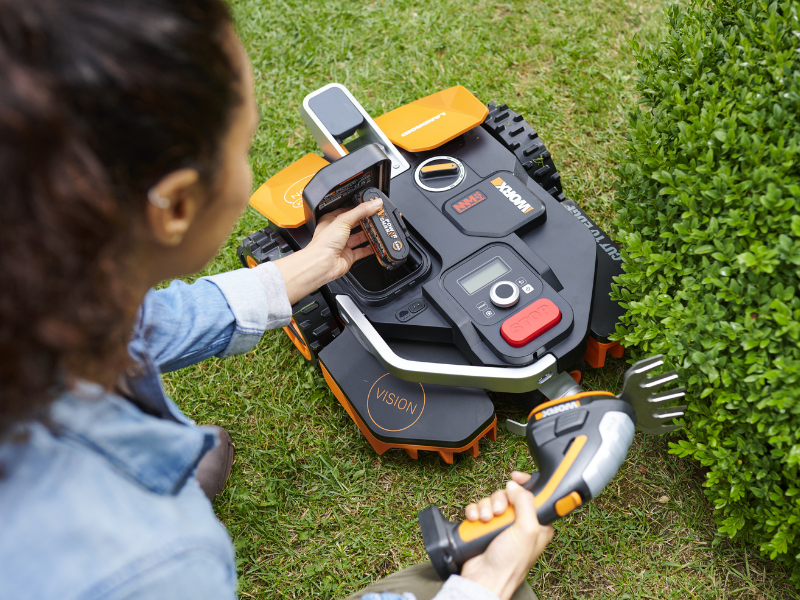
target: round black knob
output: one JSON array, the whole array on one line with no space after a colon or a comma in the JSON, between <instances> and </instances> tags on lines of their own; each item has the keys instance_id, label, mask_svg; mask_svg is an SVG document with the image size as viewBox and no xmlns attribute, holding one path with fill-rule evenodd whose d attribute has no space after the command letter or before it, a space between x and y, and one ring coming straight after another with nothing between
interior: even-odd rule
<instances>
[{"instance_id":1,"label":"round black knob","mask_svg":"<svg viewBox=\"0 0 800 600\"><path fill-rule=\"evenodd\" d=\"M501 281L493 285L490 292L490 298L493 304L500 308L507 308L516 304L519 299L519 288L515 283L507 281Z\"/></svg>"}]
</instances>

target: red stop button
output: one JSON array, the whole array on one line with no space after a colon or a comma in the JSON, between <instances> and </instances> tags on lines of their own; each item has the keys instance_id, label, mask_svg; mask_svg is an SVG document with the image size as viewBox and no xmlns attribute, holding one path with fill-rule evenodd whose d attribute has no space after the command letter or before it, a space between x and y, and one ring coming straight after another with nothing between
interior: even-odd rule
<instances>
[{"instance_id":1,"label":"red stop button","mask_svg":"<svg viewBox=\"0 0 800 600\"><path fill-rule=\"evenodd\" d=\"M503 322L501 328L501 335L511 346L522 347L560 322L561 316L560 310L552 301L542 298L529 305Z\"/></svg>"}]
</instances>

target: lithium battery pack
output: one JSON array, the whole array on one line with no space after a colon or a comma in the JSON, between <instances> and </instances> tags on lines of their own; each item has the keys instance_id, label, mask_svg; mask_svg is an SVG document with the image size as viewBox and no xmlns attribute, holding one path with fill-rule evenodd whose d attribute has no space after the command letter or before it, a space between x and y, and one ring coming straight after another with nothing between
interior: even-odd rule
<instances>
[{"instance_id":1,"label":"lithium battery pack","mask_svg":"<svg viewBox=\"0 0 800 600\"><path fill-rule=\"evenodd\" d=\"M377 213L360 222L365 232L378 260L383 267L392 270L403 264L408 257L410 249L407 238L405 225L402 220L402 216L388 197L376 188L372 187L363 190L358 199L360 203L369 202L380 199L383 203Z\"/></svg>"}]
</instances>

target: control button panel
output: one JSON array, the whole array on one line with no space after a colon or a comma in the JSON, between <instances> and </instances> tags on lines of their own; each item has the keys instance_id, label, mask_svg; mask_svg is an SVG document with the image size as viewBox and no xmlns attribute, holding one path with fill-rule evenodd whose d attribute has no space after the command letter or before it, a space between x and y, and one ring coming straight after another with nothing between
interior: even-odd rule
<instances>
[{"instance_id":1,"label":"control button panel","mask_svg":"<svg viewBox=\"0 0 800 600\"><path fill-rule=\"evenodd\" d=\"M544 289L544 284L528 263L507 245L499 243L487 247L448 272L443 279L443 286L465 310L477 325L491 325L499 323L521 307L532 302L541 295ZM530 291L523 292L517 283L521 278ZM497 343L503 343L498 335Z\"/></svg>"},{"instance_id":2,"label":"control button panel","mask_svg":"<svg viewBox=\"0 0 800 600\"><path fill-rule=\"evenodd\" d=\"M518 348L524 346L560 322L561 318L561 313L557 306L549 299L541 298L505 320L501 327L501 334L504 340L512 346Z\"/></svg>"}]
</instances>

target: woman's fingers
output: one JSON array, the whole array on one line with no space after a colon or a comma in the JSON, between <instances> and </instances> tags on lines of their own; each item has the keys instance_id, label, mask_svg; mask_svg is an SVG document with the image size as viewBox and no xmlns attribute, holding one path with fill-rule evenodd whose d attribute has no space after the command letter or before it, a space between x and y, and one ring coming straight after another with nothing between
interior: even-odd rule
<instances>
[{"instance_id":1,"label":"woman's fingers","mask_svg":"<svg viewBox=\"0 0 800 600\"><path fill-rule=\"evenodd\" d=\"M362 248L356 248L352 251L354 256L353 263L354 263L361 259L373 254L373 250L371 246L367 246Z\"/></svg>"},{"instance_id":2,"label":"woman's fingers","mask_svg":"<svg viewBox=\"0 0 800 600\"><path fill-rule=\"evenodd\" d=\"M340 208L323 215L318 222L318 224L321 223L329 222L333 220L341 214L342 214L348 209Z\"/></svg>"},{"instance_id":3,"label":"woman's fingers","mask_svg":"<svg viewBox=\"0 0 800 600\"><path fill-rule=\"evenodd\" d=\"M511 479L520 485L523 485L529 481L531 477L531 473L527 473L518 471L513 471L511 474Z\"/></svg>"},{"instance_id":4,"label":"woman's fingers","mask_svg":"<svg viewBox=\"0 0 800 600\"><path fill-rule=\"evenodd\" d=\"M508 507L508 498L504 490L499 490L494 492L491 496L491 504L493 515L496 516L500 515L504 513Z\"/></svg>"},{"instance_id":5,"label":"woman's fingers","mask_svg":"<svg viewBox=\"0 0 800 600\"><path fill-rule=\"evenodd\" d=\"M540 524L540 531L538 539L534 547L534 551L537 558L543 553L546 547L554 537L554 529L552 524L544 526Z\"/></svg>"},{"instance_id":6,"label":"woman's fingers","mask_svg":"<svg viewBox=\"0 0 800 600\"><path fill-rule=\"evenodd\" d=\"M316 225L316 231L320 231L326 228L332 223L339 220L341 224L351 230L357 226L358 222L362 219L370 216L376 212L382 204L382 200L363 203L353 208L340 208L325 214L319 220ZM339 219L342 215L346 216Z\"/></svg>"},{"instance_id":7,"label":"woman's fingers","mask_svg":"<svg viewBox=\"0 0 800 600\"><path fill-rule=\"evenodd\" d=\"M498 490L489 497L482 499L476 503L472 503L467 506L465 510L467 520L473 521L480 520L484 522L489 522L493 517L503 514L508 507L508 499L504 490Z\"/></svg>"},{"instance_id":8,"label":"woman's fingers","mask_svg":"<svg viewBox=\"0 0 800 600\"><path fill-rule=\"evenodd\" d=\"M376 213L382 205L382 199L377 199L371 201L362 203L357 206L338 215L335 219L346 225L349 229L353 229L359 221Z\"/></svg>"},{"instance_id":9,"label":"woman's fingers","mask_svg":"<svg viewBox=\"0 0 800 600\"><path fill-rule=\"evenodd\" d=\"M316 224L315 233L324 229L328 226L341 214L345 212L345 209L337 209L333 211L322 216Z\"/></svg>"},{"instance_id":10,"label":"woman's fingers","mask_svg":"<svg viewBox=\"0 0 800 600\"><path fill-rule=\"evenodd\" d=\"M507 483L506 491L509 502L515 506L516 519L514 526L517 530L525 539L538 545L541 527L537 517L534 496L528 491L512 480ZM548 544L549 540L548 537L544 544L541 545L542 549Z\"/></svg>"},{"instance_id":11,"label":"woman's fingers","mask_svg":"<svg viewBox=\"0 0 800 600\"><path fill-rule=\"evenodd\" d=\"M490 521L493 516L491 498L482 498L477 504L479 512L479 517L481 521L486 522Z\"/></svg>"},{"instance_id":12,"label":"woman's fingers","mask_svg":"<svg viewBox=\"0 0 800 600\"><path fill-rule=\"evenodd\" d=\"M351 235L346 245L347 248L354 248L366 242L367 238L366 234L362 231Z\"/></svg>"},{"instance_id":13,"label":"woman's fingers","mask_svg":"<svg viewBox=\"0 0 800 600\"><path fill-rule=\"evenodd\" d=\"M461 576L481 585L501 599L510 599L528 572L531 566L541 554L552 537L552 527L542 527L537 518L534 495L513 480L506 485L504 497L515 509L515 522L494 538L482 554L467 561L463 566ZM524 482L530 478L518 472L514 477ZM474 504L476 511L481 503ZM492 499L500 499L494 493Z\"/></svg>"}]
</instances>

